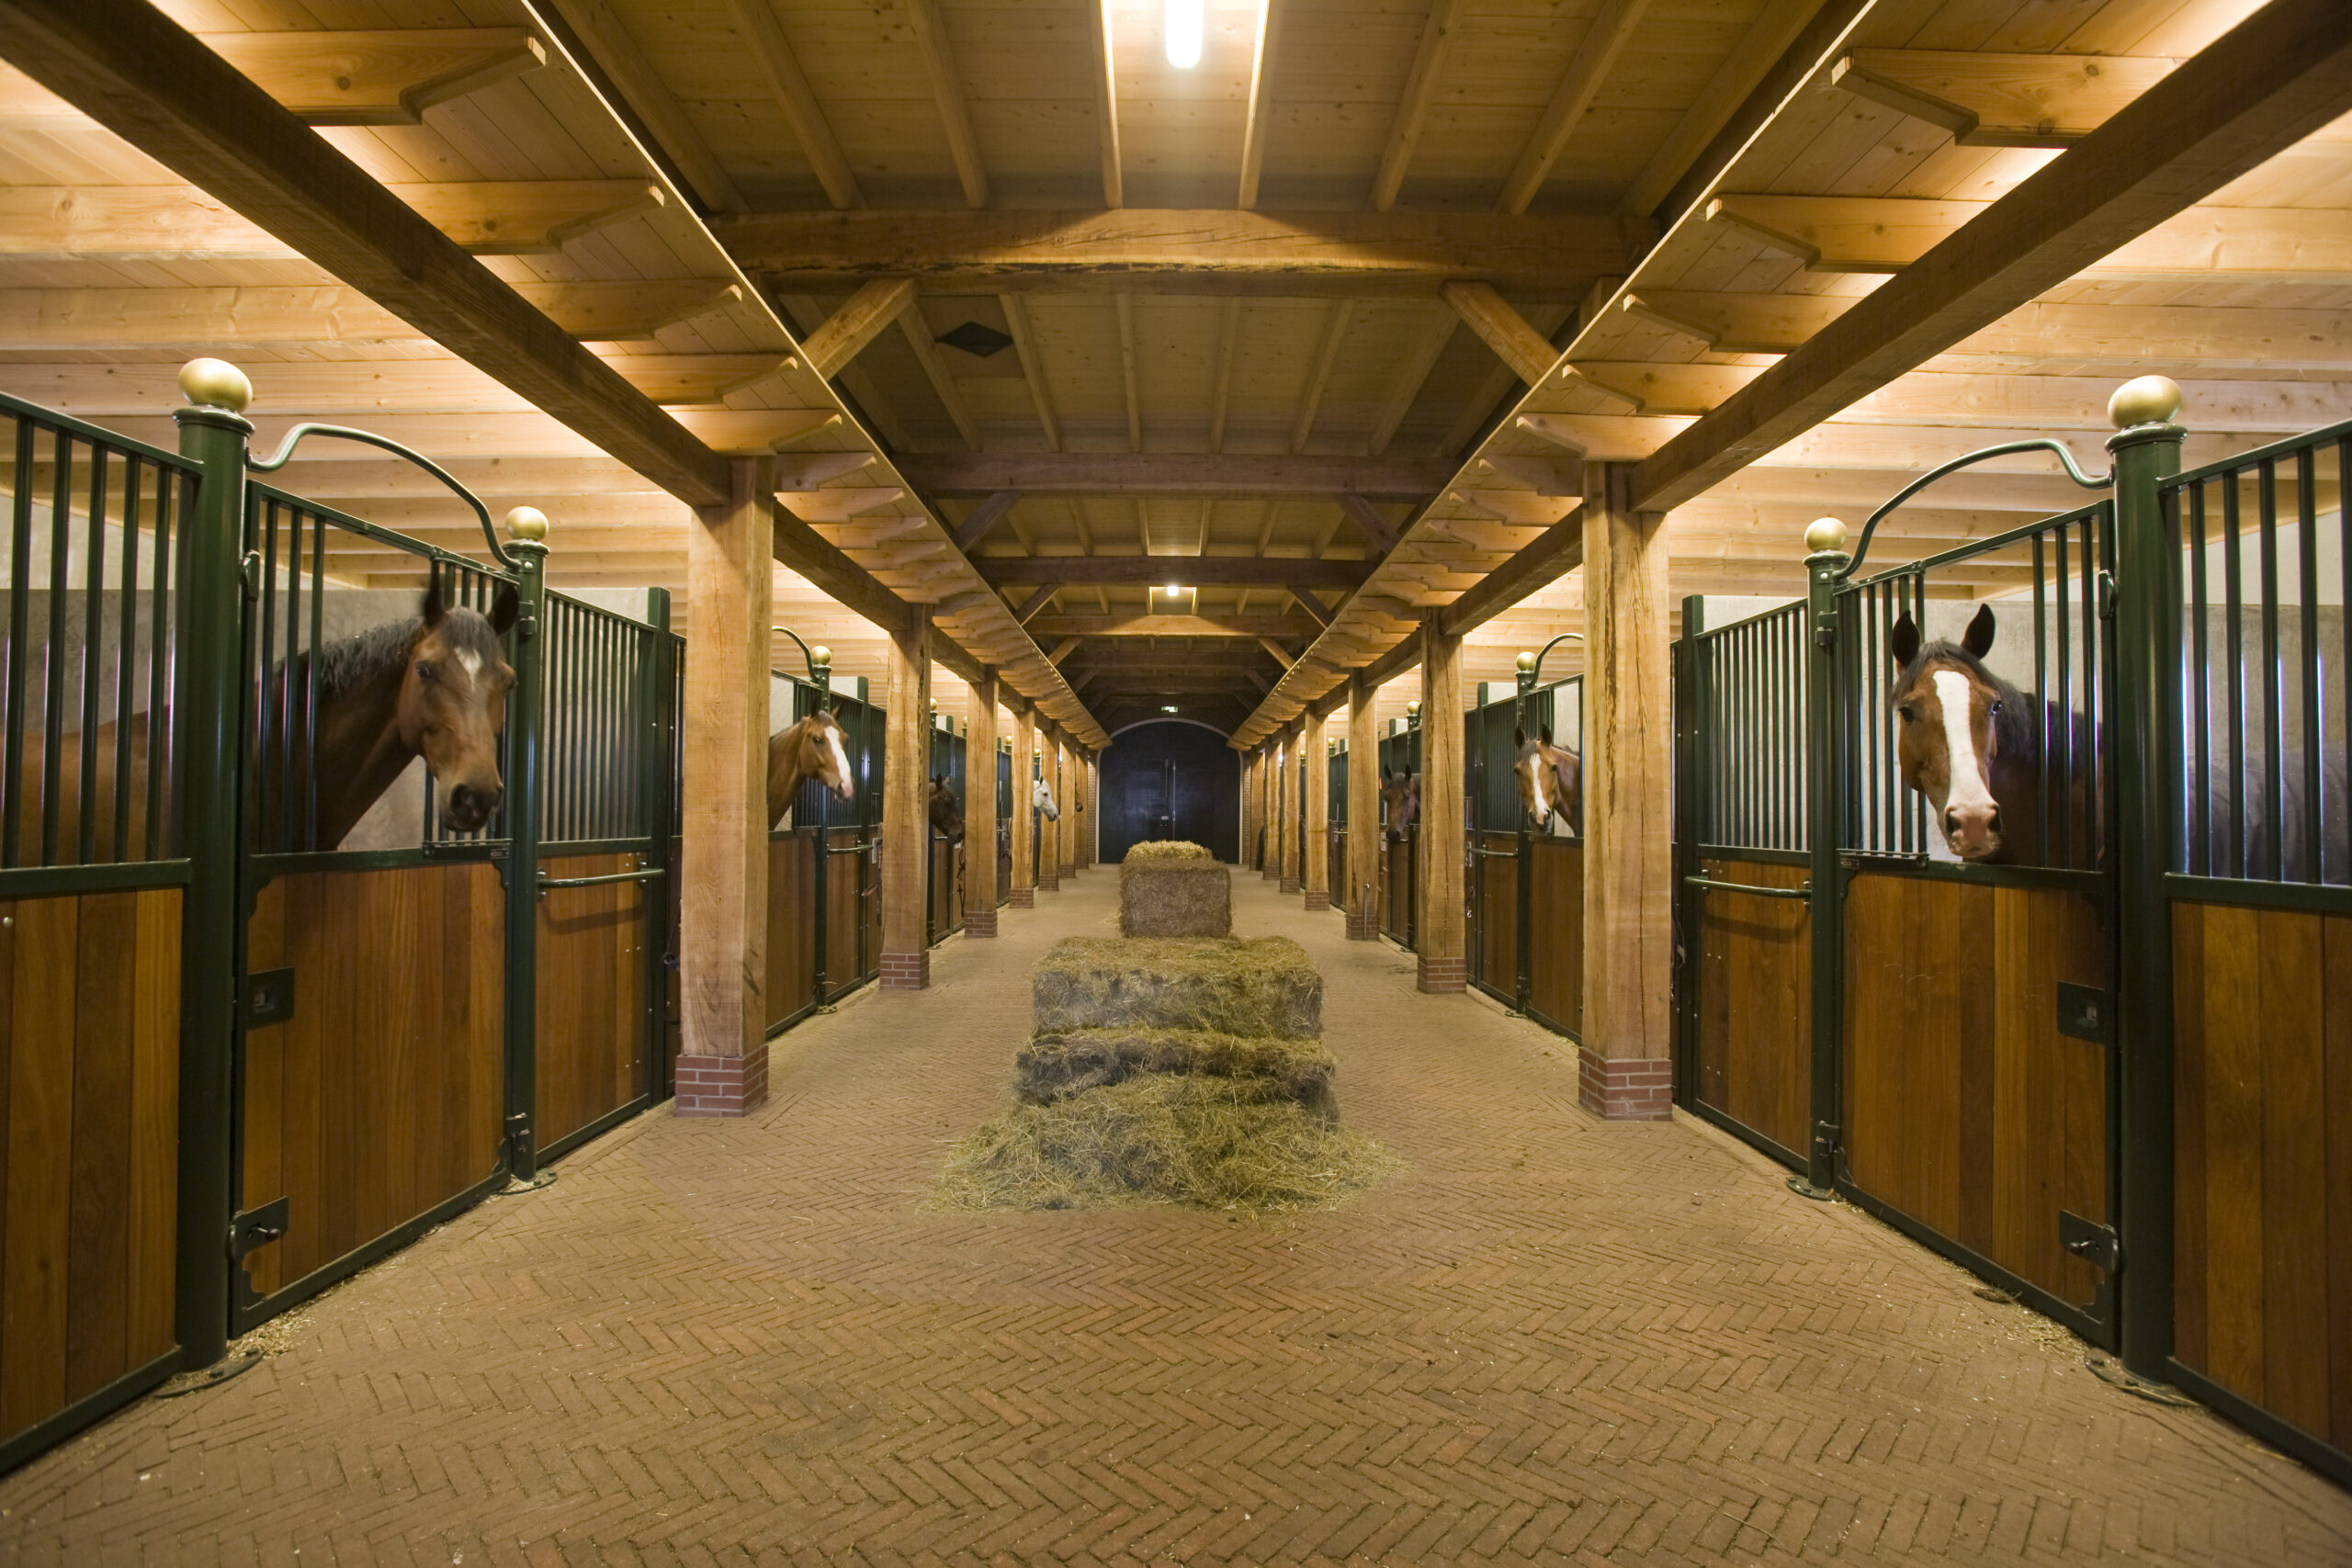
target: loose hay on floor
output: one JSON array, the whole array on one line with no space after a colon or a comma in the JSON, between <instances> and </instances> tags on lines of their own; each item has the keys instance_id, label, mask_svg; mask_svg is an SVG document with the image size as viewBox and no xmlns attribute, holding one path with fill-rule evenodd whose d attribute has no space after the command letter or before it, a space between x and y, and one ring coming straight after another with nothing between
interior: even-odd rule
<instances>
[{"instance_id":1,"label":"loose hay on floor","mask_svg":"<svg viewBox=\"0 0 2352 1568\"><path fill-rule=\"evenodd\" d=\"M1273 1079L1149 1075L1095 1089L1047 1105L1019 1105L956 1143L935 1193L942 1206L965 1210L1036 1210L1159 1203L1259 1215L1331 1207L1387 1174L1399 1162L1369 1137L1334 1126L1294 1101Z\"/></svg>"},{"instance_id":2,"label":"loose hay on floor","mask_svg":"<svg viewBox=\"0 0 2352 1568\"><path fill-rule=\"evenodd\" d=\"M1320 1035L1321 978L1302 947L1286 937L1252 940L1069 938L1054 945L1034 972L1034 1026L1040 1034L1101 1027L1206 1030L1244 1037L1312 1037Z\"/></svg>"},{"instance_id":3,"label":"loose hay on floor","mask_svg":"<svg viewBox=\"0 0 2352 1568\"><path fill-rule=\"evenodd\" d=\"M1327 1118L1337 1113L1329 1088L1337 1062L1320 1042L1313 1039L1250 1038L1207 1031L1125 1028L1082 1030L1037 1036L1016 1055L1015 1093L1026 1103L1044 1104L1149 1074L1262 1079L1279 1086L1287 1097Z\"/></svg>"},{"instance_id":4,"label":"loose hay on floor","mask_svg":"<svg viewBox=\"0 0 2352 1568\"><path fill-rule=\"evenodd\" d=\"M1125 937L1223 937L1231 934L1231 871L1208 858L1204 850L1193 854L1167 853L1143 854L1140 851L1163 849L1163 845L1138 845L1121 863L1119 928ZM1165 849L1198 851L1198 846L1181 844Z\"/></svg>"}]
</instances>

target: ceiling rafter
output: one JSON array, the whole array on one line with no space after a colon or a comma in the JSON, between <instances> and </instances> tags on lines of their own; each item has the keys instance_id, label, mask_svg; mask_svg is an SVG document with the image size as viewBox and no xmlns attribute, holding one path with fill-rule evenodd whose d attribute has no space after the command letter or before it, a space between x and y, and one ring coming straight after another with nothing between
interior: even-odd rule
<instances>
[{"instance_id":1,"label":"ceiling rafter","mask_svg":"<svg viewBox=\"0 0 2352 1568\"><path fill-rule=\"evenodd\" d=\"M770 0L723 0L726 11L737 27L819 181L835 209L852 209L865 206L864 193L781 26Z\"/></svg>"}]
</instances>

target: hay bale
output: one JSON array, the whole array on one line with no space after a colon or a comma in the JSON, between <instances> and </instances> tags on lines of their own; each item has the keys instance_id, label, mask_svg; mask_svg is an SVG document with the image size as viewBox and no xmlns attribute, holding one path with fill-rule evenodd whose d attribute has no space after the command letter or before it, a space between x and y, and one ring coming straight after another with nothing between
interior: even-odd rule
<instances>
[{"instance_id":1,"label":"hay bale","mask_svg":"<svg viewBox=\"0 0 2352 1568\"><path fill-rule=\"evenodd\" d=\"M1327 1119L1337 1116L1330 1086L1337 1062L1317 1040L1240 1037L1216 1032L1125 1028L1080 1030L1036 1036L1016 1057L1015 1092L1024 1103L1046 1104L1147 1074L1261 1079L1278 1087L1286 1097Z\"/></svg>"},{"instance_id":2,"label":"hay bale","mask_svg":"<svg viewBox=\"0 0 2352 1568\"><path fill-rule=\"evenodd\" d=\"M1321 978L1302 947L1289 939L1178 938L1080 938L1058 942L1035 971L1033 996L1035 1029L1041 1035L1091 1029L1198 1030L1246 1037L1314 1038L1320 1035Z\"/></svg>"},{"instance_id":3,"label":"hay bale","mask_svg":"<svg viewBox=\"0 0 2352 1568\"><path fill-rule=\"evenodd\" d=\"M1198 846L1149 844L1132 849L1121 864L1119 924L1122 936L1132 938L1162 937L1226 937L1231 933L1231 876L1229 869L1213 861ZM1141 853L1144 850L1196 851L1196 853Z\"/></svg>"},{"instance_id":4,"label":"hay bale","mask_svg":"<svg viewBox=\"0 0 2352 1568\"><path fill-rule=\"evenodd\" d=\"M1390 1171L1398 1162L1375 1141L1337 1127L1298 1105L1274 1079L1151 1074L1042 1105L1021 1105L956 1143L934 1194L940 1205L963 1210L1034 1210L1156 1203L1259 1214L1331 1207Z\"/></svg>"},{"instance_id":5,"label":"hay bale","mask_svg":"<svg viewBox=\"0 0 2352 1568\"><path fill-rule=\"evenodd\" d=\"M1123 858L1122 864L1138 864L1148 862L1180 861L1186 862L1214 861L1207 847L1187 840L1146 840L1131 846Z\"/></svg>"}]
</instances>

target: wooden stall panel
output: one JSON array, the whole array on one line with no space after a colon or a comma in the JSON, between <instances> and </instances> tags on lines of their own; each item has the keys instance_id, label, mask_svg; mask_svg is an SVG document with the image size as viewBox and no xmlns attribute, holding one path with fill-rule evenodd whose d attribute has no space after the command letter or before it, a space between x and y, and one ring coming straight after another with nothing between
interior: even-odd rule
<instances>
[{"instance_id":1,"label":"wooden stall panel","mask_svg":"<svg viewBox=\"0 0 2352 1568\"><path fill-rule=\"evenodd\" d=\"M1381 929L1383 934L1401 943L1410 944L1410 923L1414 895L1414 869L1415 832L1408 830L1404 839L1391 840L1384 832L1381 864L1383 875Z\"/></svg>"},{"instance_id":2,"label":"wooden stall panel","mask_svg":"<svg viewBox=\"0 0 2352 1568\"><path fill-rule=\"evenodd\" d=\"M1841 1136L1853 1186L2065 1302L2087 1305L2096 1296L2098 1270L2064 1251L2058 1239L2061 1209L2101 1223L2107 1218L2106 1047L2058 1032L2056 987L2063 982L2109 990L2112 961L2096 905L2078 893L1865 874L1851 878L1845 908L1844 1124Z\"/></svg>"},{"instance_id":3,"label":"wooden stall panel","mask_svg":"<svg viewBox=\"0 0 2352 1568\"><path fill-rule=\"evenodd\" d=\"M535 1141L542 1150L645 1094L646 1055L650 1042L646 951L654 900L647 884L630 883L548 891L538 901ZM641 869L644 857L634 853L562 856L541 862L550 879L614 874Z\"/></svg>"},{"instance_id":4,"label":"wooden stall panel","mask_svg":"<svg viewBox=\"0 0 2352 1568\"><path fill-rule=\"evenodd\" d=\"M2173 909L2176 998L2176 1359L2336 1449L2352 1449L2352 917L2179 902Z\"/></svg>"},{"instance_id":5,"label":"wooden stall panel","mask_svg":"<svg viewBox=\"0 0 2352 1568\"><path fill-rule=\"evenodd\" d=\"M1517 835L1487 832L1477 837L1476 847L1483 852L1474 862L1473 905L1476 913L1476 978L1488 989L1507 998L1515 996L1517 978Z\"/></svg>"},{"instance_id":6,"label":"wooden stall panel","mask_svg":"<svg viewBox=\"0 0 2352 1568\"><path fill-rule=\"evenodd\" d=\"M1329 824L1328 834L1328 886L1330 891L1332 908L1344 913L1350 908L1347 867L1347 830L1339 821Z\"/></svg>"},{"instance_id":7,"label":"wooden stall panel","mask_svg":"<svg viewBox=\"0 0 2352 1568\"><path fill-rule=\"evenodd\" d=\"M180 1020L181 893L176 887L0 900L0 1131L6 1138L0 1170L0 1441L12 1437L174 1351L177 1090Z\"/></svg>"},{"instance_id":8,"label":"wooden stall panel","mask_svg":"<svg viewBox=\"0 0 2352 1568\"><path fill-rule=\"evenodd\" d=\"M814 829L771 835L769 848L764 993L766 1025L773 1032L814 1002L816 979L815 881L817 839ZM833 869L843 869L838 859Z\"/></svg>"},{"instance_id":9,"label":"wooden stall panel","mask_svg":"<svg viewBox=\"0 0 2352 1568\"><path fill-rule=\"evenodd\" d=\"M834 852L829 862L827 890L827 932L826 981L830 991L840 992L877 973L881 936L880 900L876 891L876 882L870 849L854 853ZM831 832L835 852L854 851L861 842L859 829L844 829Z\"/></svg>"},{"instance_id":10,"label":"wooden stall panel","mask_svg":"<svg viewBox=\"0 0 2352 1568\"><path fill-rule=\"evenodd\" d=\"M1695 956L1697 1092L1698 1100L1772 1142L1801 1163L1809 1145L1811 1062L1810 908L1806 903L1709 890L1700 897L1699 951ZM1702 860L1702 874L1715 880L1785 889L1802 886L1809 874L1805 866L1740 861Z\"/></svg>"},{"instance_id":11,"label":"wooden stall panel","mask_svg":"<svg viewBox=\"0 0 2352 1568\"><path fill-rule=\"evenodd\" d=\"M1531 841L1532 917L1530 960L1531 980L1530 1010L1539 1021L1579 1037L1582 1027L1584 919L1582 841L1540 837Z\"/></svg>"},{"instance_id":12,"label":"wooden stall panel","mask_svg":"<svg viewBox=\"0 0 2352 1568\"><path fill-rule=\"evenodd\" d=\"M273 879L260 890L249 928L249 971L294 970L293 1016L245 1031L241 1208L251 1209L282 1196L289 1200L288 1234L244 1259L253 1289L266 1294L288 1286L488 1179L495 1171L503 1122L503 892L493 864L472 863L382 869L296 873Z\"/></svg>"},{"instance_id":13,"label":"wooden stall panel","mask_svg":"<svg viewBox=\"0 0 2352 1568\"><path fill-rule=\"evenodd\" d=\"M928 909L927 927L929 941L935 942L964 928L964 844L933 834L930 841L931 863L927 888Z\"/></svg>"}]
</instances>

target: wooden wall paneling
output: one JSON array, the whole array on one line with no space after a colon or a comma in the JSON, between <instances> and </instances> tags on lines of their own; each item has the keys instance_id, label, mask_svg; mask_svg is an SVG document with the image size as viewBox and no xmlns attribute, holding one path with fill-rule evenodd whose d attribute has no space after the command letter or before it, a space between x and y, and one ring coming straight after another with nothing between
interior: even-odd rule
<instances>
[{"instance_id":1,"label":"wooden wall paneling","mask_svg":"<svg viewBox=\"0 0 2352 1568\"><path fill-rule=\"evenodd\" d=\"M1810 905L1710 891L1701 908L1698 966L1700 1100L1798 1156L1805 1150L1810 1086ZM1713 879L1776 887L1797 887L1806 880L1804 866L1709 859L1702 863L1702 874Z\"/></svg>"},{"instance_id":2,"label":"wooden wall paneling","mask_svg":"<svg viewBox=\"0 0 2352 1568\"><path fill-rule=\"evenodd\" d=\"M2352 1447L2352 919L2331 915L2324 922L2325 1157L2328 1424L2325 1434L2337 1448Z\"/></svg>"},{"instance_id":3,"label":"wooden wall paneling","mask_svg":"<svg viewBox=\"0 0 2352 1568\"><path fill-rule=\"evenodd\" d=\"M237 1208L251 1210L288 1192L285 1154L290 1117L287 1103L288 1037L307 1020L299 1009L293 1018L277 1023L248 1026L242 1037L243 1104ZM247 927L247 965L249 973L265 973L287 964L285 931L289 879L281 877L266 882L254 896ZM248 1253L243 1261L253 1289L265 1295L284 1282L280 1270L287 1247L274 1243Z\"/></svg>"},{"instance_id":4,"label":"wooden wall paneling","mask_svg":"<svg viewBox=\"0 0 2352 1568\"><path fill-rule=\"evenodd\" d=\"M2261 1293L2263 1272L2261 1042L2256 1030L2260 980L2257 912L2209 905L2204 910L2203 1063L2207 1359L2203 1371L2217 1382L2250 1399L2259 1399L2263 1386L2264 1343Z\"/></svg>"},{"instance_id":5,"label":"wooden wall paneling","mask_svg":"<svg viewBox=\"0 0 2352 1568\"><path fill-rule=\"evenodd\" d=\"M123 961L136 953L136 893L119 892L82 896L74 967L76 993L71 1044L72 1091L65 1397L70 1403L87 1396L127 1370L129 1258L128 1190L135 994L120 971Z\"/></svg>"},{"instance_id":6,"label":"wooden wall paneling","mask_svg":"<svg viewBox=\"0 0 2352 1568\"><path fill-rule=\"evenodd\" d=\"M2328 1429L2325 1101L2324 1077L2322 918L2303 912L2265 909L2257 918L2261 978L2259 1031L2263 1076L2262 1290L2265 1337L2263 1406L2305 1430L2324 1433Z\"/></svg>"},{"instance_id":7,"label":"wooden wall paneling","mask_svg":"<svg viewBox=\"0 0 2352 1568\"><path fill-rule=\"evenodd\" d=\"M1530 964L1531 1006L1544 1020L1581 1038L1584 1030L1585 864L1586 845L1580 840L1538 838L1532 840L1530 874L1533 878Z\"/></svg>"},{"instance_id":8,"label":"wooden wall paneling","mask_svg":"<svg viewBox=\"0 0 2352 1568\"><path fill-rule=\"evenodd\" d=\"M1508 997L1516 989L1518 941L1516 833L1489 832L1479 836L1479 848L1491 852L1478 858L1479 980L1487 987Z\"/></svg>"},{"instance_id":9,"label":"wooden wall paneling","mask_svg":"<svg viewBox=\"0 0 2352 1568\"><path fill-rule=\"evenodd\" d=\"M139 893L135 953L130 1217L130 1303L126 1369L137 1368L172 1349L175 1338L178 1098L183 894L178 888L155 888ZM0 1077L5 1077L6 1009L0 1006ZM0 971L0 995L6 995L8 977Z\"/></svg>"},{"instance_id":10,"label":"wooden wall paneling","mask_svg":"<svg viewBox=\"0 0 2352 1568\"><path fill-rule=\"evenodd\" d=\"M814 873L818 849L817 829L811 828L783 835L770 834L767 902L766 968L764 993L767 1027L772 1031L815 1000L815 905ZM854 912L832 927L827 964L833 984L844 984L855 967ZM847 908L830 885L827 902L837 908ZM848 874L855 869L845 859L835 868Z\"/></svg>"},{"instance_id":11,"label":"wooden wall paneling","mask_svg":"<svg viewBox=\"0 0 2352 1568\"><path fill-rule=\"evenodd\" d=\"M649 938L650 903L642 884L615 884L551 891L539 900L537 1086L537 1134L543 1148L627 1104L639 1093L645 1033L643 944ZM551 878L612 874L635 869L633 852L563 857L544 863ZM770 931L768 995L775 996L775 941Z\"/></svg>"},{"instance_id":12,"label":"wooden wall paneling","mask_svg":"<svg viewBox=\"0 0 2352 1568\"><path fill-rule=\"evenodd\" d=\"M1951 884L1868 874L1853 877L1846 899L1845 1066L1847 1114L1843 1140L1855 1186L1949 1235L1957 1208L1930 1190L1929 1174L1940 1163L1920 1144L1933 1140L1932 1124L1953 1125L1957 1120L1956 1013L1957 968L1940 963L1934 931L1940 903L1956 907Z\"/></svg>"},{"instance_id":13,"label":"wooden wall paneling","mask_svg":"<svg viewBox=\"0 0 2352 1568\"><path fill-rule=\"evenodd\" d=\"M2207 1271L2206 1136L2204 1011L2206 978L2203 906L2177 901L2173 906L2175 1135L2175 1360L2201 1372L2209 1368Z\"/></svg>"},{"instance_id":14,"label":"wooden wall paneling","mask_svg":"<svg viewBox=\"0 0 2352 1568\"><path fill-rule=\"evenodd\" d=\"M15 1433L52 1414L65 1404L73 1055L64 1044L74 1038L79 900L72 896L20 899L15 904L16 937L13 968L5 1261L0 1278L0 1431Z\"/></svg>"}]
</instances>

